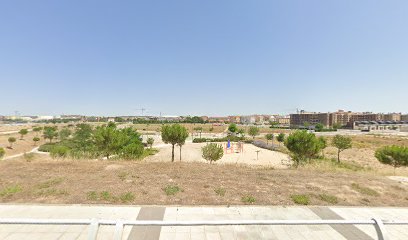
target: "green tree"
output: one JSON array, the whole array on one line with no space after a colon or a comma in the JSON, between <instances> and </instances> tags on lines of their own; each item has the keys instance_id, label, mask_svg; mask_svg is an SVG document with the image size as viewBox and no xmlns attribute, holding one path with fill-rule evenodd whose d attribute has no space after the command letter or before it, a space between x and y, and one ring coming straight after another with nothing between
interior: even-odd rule
<instances>
[{"instance_id":1,"label":"green tree","mask_svg":"<svg viewBox=\"0 0 408 240\"><path fill-rule=\"evenodd\" d=\"M40 138L38 137L34 137L33 139L35 147L36 145L37 147L37 142L41 141L40 140Z\"/></svg>"},{"instance_id":2,"label":"green tree","mask_svg":"<svg viewBox=\"0 0 408 240\"><path fill-rule=\"evenodd\" d=\"M112 155L119 153L119 151L124 145L125 140L123 135L122 135L116 130L116 126L108 126L104 125L96 128L93 137L94 142L97 152L108 159Z\"/></svg>"},{"instance_id":3,"label":"green tree","mask_svg":"<svg viewBox=\"0 0 408 240\"><path fill-rule=\"evenodd\" d=\"M82 123L77 125L72 139L74 146L74 150L78 153L80 154L92 152L94 151L94 145L92 139L93 133L93 129L91 125Z\"/></svg>"},{"instance_id":4,"label":"green tree","mask_svg":"<svg viewBox=\"0 0 408 240\"><path fill-rule=\"evenodd\" d=\"M154 143L154 138L150 137L147 139L147 145L150 146L151 149Z\"/></svg>"},{"instance_id":5,"label":"green tree","mask_svg":"<svg viewBox=\"0 0 408 240\"><path fill-rule=\"evenodd\" d=\"M22 129L19 131L20 137L20 138L22 141L24 137L27 133L28 135L28 130L26 129Z\"/></svg>"},{"instance_id":6,"label":"green tree","mask_svg":"<svg viewBox=\"0 0 408 240\"><path fill-rule=\"evenodd\" d=\"M202 127L196 127L192 130L194 130L199 133L199 138L201 138L201 136L203 129Z\"/></svg>"},{"instance_id":7,"label":"green tree","mask_svg":"<svg viewBox=\"0 0 408 240\"><path fill-rule=\"evenodd\" d=\"M238 129L236 124L235 123L231 123L228 128L228 131L231 133L236 133Z\"/></svg>"},{"instance_id":8,"label":"green tree","mask_svg":"<svg viewBox=\"0 0 408 240\"><path fill-rule=\"evenodd\" d=\"M248 134L253 137L254 140L256 136L259 135L259 128L255 127L256 126L251 126L248 131Z\"/></svg>"},{"instance_id":9,"label":"green tree","mask_svg":"<svg viewBox=\"0 0 408 240\"><path fill-rule=\"evenodd\" d=\"M285 134L284 133L280 133L277 137L277 141L280 143L283 143L285 140Z\"/></svg>"},{"instance_id":10,"label":"green tree","mask_svg":"<svg viewBox=\"0 0 408 240\"><path fill-rule=\"evenodd\" d=\"M272 126L269 127L272 128L272 129L277 127L279 124L278 122L271 121L268 123Z\"/></svg>"},{"instance_id":11,"label":"green tree","mask_svg":"<svg viewBox=\"0 0 408 240\"><path fill-rule=\"evenodd\" d=\"M320 132L324 129L324 125L320 123L317 123L315 126L315 130L316 132Z\"/></svg>"},{"instance_id":12,"label":"green tree","mask_svg":"<svg viewBox=\"0 0 408 240\"><path fill-rule=\"evenodd\" d=\"M71 130L67 128L64 128L60 130L59 135L60 140L63 141L67 139L71 136L72 132Z\"/></svg>"},{"instance_id":13,"label":"green tree","mask_svg":"<svg viewBox=\"0 0 408 240\"><path fill-rule=\"evenodd\" d=\"M55 127L44 127L44 129L43 133L44 139L49 139L51 143L54 138L58 136L58 132L56 130L58 129Z\"/></svg>"},{"instance_id":14,"label":"green tree","mask_svg":"<svg viewBox=\"0 0 408 240\"><path fill-rule=\"evenodd\" d=\"M317 155L320 150L318 141L316 137L313 133L309 133L303 130L299 130L290 134L285 141L285 145L291 153L296 167L301 163L308 161Z\"/></svg>"},{"instance_id":15,"label":"green tree","mask_svg":"<svg viewBox=\"0 0 408 240\"><path fill-rule=\"evenodd\" d=\"M0 147L0 159L4 157L5 153L5 149Z\"/></svg>"},{"instance_id":16,"label":"green tree","mask_svg":"<svg viewBox=\"0 0 408 240\"><path fill-rule=\"evenodd\" d=\"M8 141L10 145L9 148L12 149L13 147L13 143L17 142L16 141L16 138L14 137L10 137L9 136Z\"/></svg>"},{"instance_id":17,"label":"green tree","mask_svg":"<svg viewBox=\"0 0 408 240\"><path fill-rule=\"evenodd\" d=\"M322 136L321 135L318 139L319 148L321 151L323 158L324 156L324 149L327 148L327 142L326 138L325 138Z\"/></svg>"},{"instance_id":18,"label":"green tree","mask_svg":"<svg viewBox=\"0 0 408 240\"><path fill-rule=\"evenodd\" d=\"M186 139L187 139L189 134L188 133L187 129L185 127L181 126L178 131L179 132L178 134L178 138L177 145L179 146L180 154L180 162L182 158L182 147L185 143ZM201 139L201 136L200 137Z\"/></svg>"},{"instance_id":19,"label":"green tree","mask_svg":"<svg viewBox=\"0 0 408 240\"><path fill-rule=\"evenodd\" d=\"M265 136L267 141L267 145L269 145L269 141L272 141L273 144L274 134L270 133L269 134L265 134L267 135Z\"/></svg>"},{"instance_id":20,"label":"green tree","mask_svg":"<svg viewBox=\"0 0 408 240\"><path fill-rule=\"evenodd\" d=\"M34 127L33 130L36 134L37 137L39 133L41 131L42 131L43 128L41 127Z\"/></svg>"},{"instance_id":21,"label":"green tree","mask_svg":"<svg viewBox=\"0 0 408 240\"><path fill-rule=\"evenodd\" d=\"M202 148L202 157L208 161L210 161L210 164L215 161L217 161L223 157L223 151L224 151L222 146L218 144L214 143L210 143L203 147Z\"/></svg>"},{"instance_id":22,"label":"green tree","mask_svg":"<svg viewBox=\"0 0 408 240\"><path fill-rule=\"evenodd\" d=\"M396 168L403 166L408 166L408 147L402 146L397 146L394 145L390 146L386 146L379 149L375 152L375 156L381 163L393 166L394 168L394 173L395 175Z\"/></svg>"},{"instance_id":23,"label":"green tree","mask_svg":"<svg viewBox=\"0 0 408 240\"><path fill-rule=\"evenodd\" d=\"M340 135L336 135L332 140L332 145L338 149L338 161L340 164L340 153L345 150L351 148L352 148L352 139L349 137Z\"/></svg>"},{"instance_id":24,"label":"green tree","mask_svg":"<svg viewBox=\"0 0 408 240\"><path fill-rule=\"evenodd\" d=\"M172 146L172 157L171 159L173 163L174 161L174 149L175 145L179 143L181 134L180 133L184 130L181 130L185 127L183 127L179 124L174 124L170 125L165 125L162 127L161 134L162 140L167 144L171 144Z\"/></svg>"},{"instance_id":25,"label":"green tree","mask_svg":"<svg viewBox=\"0 0 408 240\"><path fill-rule=\"evenodd\" d=\"M341 128L343 126L339 123L334 123L332 127L334 127L332 128L336 130Z\"/></svg>"}]
</instances>

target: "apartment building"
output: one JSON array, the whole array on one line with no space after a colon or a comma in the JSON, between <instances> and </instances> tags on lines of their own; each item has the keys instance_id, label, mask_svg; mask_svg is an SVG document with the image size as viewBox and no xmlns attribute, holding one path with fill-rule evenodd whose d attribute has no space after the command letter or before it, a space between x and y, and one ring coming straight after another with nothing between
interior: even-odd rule
<instances>
[{"instance_id":1,"label":"apartment building","mask_svg":"<svg viewBox=\"0 0 408 240\"><path fill-rule=\"evenodd\" d=\"M290 125L291 127L295 127L304 126L306 123L311 125L315 125L319 123L326 127L330 127L331 126L330 119L330 113L323 113L309 112L301 111L300 113L294 114L290 114Z\"/></svg>"}]
</instances>

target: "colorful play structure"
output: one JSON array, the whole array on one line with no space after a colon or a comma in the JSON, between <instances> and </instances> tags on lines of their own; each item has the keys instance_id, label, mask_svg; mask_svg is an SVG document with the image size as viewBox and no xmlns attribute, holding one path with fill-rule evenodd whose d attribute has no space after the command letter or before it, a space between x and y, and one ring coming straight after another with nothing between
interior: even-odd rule
<instances>
[{"instance_id":1,"label":"colorful play structure","mask_svg":"<svg viewBox=\"0 0 408 240\"><path fill-rule=\"evenodd\" d=\"M227 143L224 143L224 153L226 154L239 153L243 153L243 149L244 145L242 142L235 142L231 143L229 139Z\"/></svg>"}]
</instances>

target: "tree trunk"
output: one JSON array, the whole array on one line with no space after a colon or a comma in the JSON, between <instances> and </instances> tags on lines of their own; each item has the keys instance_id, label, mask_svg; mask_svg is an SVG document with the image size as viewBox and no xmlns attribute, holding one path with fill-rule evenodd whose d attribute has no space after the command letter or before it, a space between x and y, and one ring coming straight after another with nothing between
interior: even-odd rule
<instances>
[{"instance_id":1,"label":"tree trunk","mask_svg":"<svg viewBox=\"0 0 408 240\"><path fill-rule=\"evenodd\" d=\"M173 143L172 148L172 162L174 162L174 149L175 145Z\"/></svg>"},{"instance_id":2,"label":"tree trunk","mask_svg":"<svg viewBox=\"0 0 408 240\"><path fill-rule=\"evenodd\" d=\"M180 163L182 159L182 154L181 156L182 150L182 146L181 145L179 146L180 150L180 157L179 155L180 159Z\"/></svg>"},{"instance_id":3,"label":"tree trunk","mask_svg":"<svg viewBox=\"0 0 408 240\"><path fill-rule=\"evenodd\" d=\"M338 151L338 163L340 163L340 148Z\"/></svg>"}]
</instances>

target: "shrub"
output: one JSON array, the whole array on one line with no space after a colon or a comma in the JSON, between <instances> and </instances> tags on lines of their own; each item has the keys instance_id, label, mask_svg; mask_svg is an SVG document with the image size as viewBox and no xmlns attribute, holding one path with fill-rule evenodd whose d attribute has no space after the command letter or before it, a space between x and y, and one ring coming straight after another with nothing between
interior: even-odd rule
<instances>
[{"instance_id":1,"label":"shrub","mask_svg":"<svg viewBox=\"0 0 408 240\"><path fill-rule=\"evenodd\" d=\"M215 189L214 188L214 192L218 195L223 197L224 195L225 197L226 189L220 187Z\"/></svg>"},{"instance_id":2,"label":"shrub","mask_svg":"<svg viewBox=\"0 0 408 240\"><path fill-rule=\"evenodd\" d=\"M163 189L167 196L174 195L181 191L181 188L176 185L169 185L164 188Z\"/></svg>"},{"instance_id":3,"label":"shrub","mask_svg":"<svg viewBox=\"0 0 408 240\"><path fill-rule=\"evenodd\" d=\"M53 143L48 143L41 145L38 150L38 151L45 152L51 152L51 151L55 146L57 144Z\"/></svg>"},{"instance_id":4,"label":"shrub","mask_svg":"<svg viewBox=\"0 0 408 240\"><path fill-rule=\"evenodd\" d=\"M142 144L137 143L131 143L123 148L121 155L124 159L139 159L143 154L144 149Z\"/></svg>"},{"instance_id":5,"label":"shrub","mask_svg":"<svg viewBox=\"0 0 408 240\"><path fill-rule=\"evenodd\" d=\"M51 157L55 158L57 157L64 158L68 156L70 149L68 147L61 145L57 145L53 147L50 152Z\"/></svg>"},{"instance_id":6,"label":"shrub","mask_svg":"<svg viewBox=\"0 0 408 240\"><path fill-rule=\"evenodd\" d=\"M291 199L292 199L294 203L301 205L308 205L310 202L309 196L305 195L291 195Z\"/></svg>"},{"instance_id":7,"label":"shrub","mask_svg":"<svg viewBox=\"0 0 408 240\"><path fill-rule=\"evenodd\" d=\"M243 196L241 199L242 202L246 204L250 204L255 203L256 200L253 196L249 195L247 196Z\"/></svg>"},{"instance_id":8,"label":"shrub","mask_svg":"<svg viewBox=\"0 0 408 240\"><path fill-rule=\"evenodd\" d=\"M217 161L223 157L224 151L223 147L221 145L213 143L210 143L203 147L202 148L202 156L205 160L210 161L210 163Z\"/></svg>"},{"instance_id":9,"label":"shrub","mask_svg":"<svg viewBox=\"0 0 408 240\"><path fill-rule=\"evenodd\" d=\"M408 147L398 146L392 145L394 146L386 146L379 149L375 152L375 156L381 163L390 165L394 167L394 172L395 174L395 169L402 166L408 166Z\"/></svg>"},{"instance_id":10,"label":"shrub","mask_svg":"<svg viewBox=\"0 0 408 240\"><path fill-rule=\"evenodd\" d=\"M125 203L133 201L135 198L134 194L130 192L126 192L128 193L121 194L119 197L119 198L121 201L121 202Z\"/></svg>"}]
</instances>

